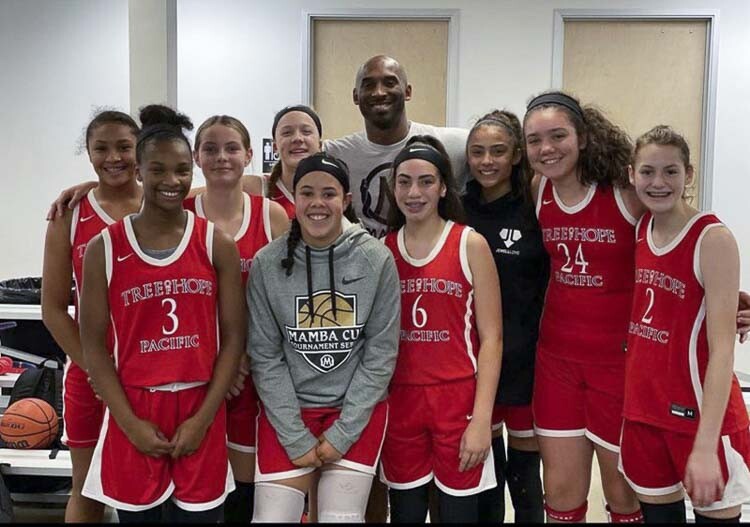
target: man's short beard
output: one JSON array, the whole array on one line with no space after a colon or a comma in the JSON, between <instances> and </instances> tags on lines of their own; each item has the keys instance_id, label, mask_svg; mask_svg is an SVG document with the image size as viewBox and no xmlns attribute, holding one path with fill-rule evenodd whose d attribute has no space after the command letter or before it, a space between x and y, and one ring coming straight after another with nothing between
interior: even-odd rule
<instances>
[{"instance_id":1,"label":"man's short beard","mask_svg":"<svg viewBox=\"0 0 750 527\"><path fill-rule=\"evenodd\" d=\"M366 121L380 130L388 130L396 127L405 111L405 105L403 99L398 106L394 106L393 110L384 115L378 115L373 112L369 118L364 115Z\"/></svg>"}]
</instances>

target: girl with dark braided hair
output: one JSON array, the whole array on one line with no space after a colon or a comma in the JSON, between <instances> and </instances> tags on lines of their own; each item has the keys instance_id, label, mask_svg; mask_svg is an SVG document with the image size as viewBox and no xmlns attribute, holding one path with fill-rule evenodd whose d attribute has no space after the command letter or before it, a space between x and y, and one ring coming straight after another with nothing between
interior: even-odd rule
<instances>
[{"instance_id":1,"label":"girl with dark braided hair","mask_svg":"<svg viewBox=\"0 0 750 527\"><path fill-rule=\"evenodd\" d=\"M387 389L396 360L399 325L399 284L391 254L381 243L342 216L351 201L347 166L328 154L318 153L299 161L291 184L296 212L289 232L257 252L251 268L247 297L250 313L248 345L254 382L263 405L258 423L254 522L300 522L306 495L319 473L317 496L317 519L322 522L362 522L384 434L387 417Z\"/></svg>"}]
</instances>

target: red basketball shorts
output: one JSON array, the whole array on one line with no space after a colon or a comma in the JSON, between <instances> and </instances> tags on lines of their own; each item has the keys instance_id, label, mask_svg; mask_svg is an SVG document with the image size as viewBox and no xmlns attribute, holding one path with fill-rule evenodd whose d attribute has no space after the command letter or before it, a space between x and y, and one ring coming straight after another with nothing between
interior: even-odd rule
<instances>
[{"instance_id":1,"label":"red basketball shorts","mask_svg":"<svg viewBox=\"0 0 750 527\"><path fill-rule=\"evenodd\" d=\"M156 458L145 455L137 450L107 411L101 433L83 489L83 495L119 509L130 511L147 510L160 504L171 496L176 505L185 510L192 511L209 510L222 504L227 494L235 488L227 457L226 434L226 408L221 404L214 420L208 429L199 448L193 454L174 459L166 455ZM174 392L125 387L125 393L136 416L156 424L165 437L171 440L179 424L196 413L205 398L207 384Z\"/></svg>"},{"instance_id":2,"label":"red basketball shorts","mask_svg":"<svg viewBox=\"0 0 750 527\"><path fill-rule=\"evenodd\" d=\"M624 363L611 365L587 364L570 361L552 356L548 353L538 352L536 361L533 400L533 409L535 432L538 436L553 437L568 437L585 436L595 443L614 452L618 451L622 420L624 393Z\"/></svg>"},{"instance_id":3,"label":"red basketball shorts","mask_svg":"<svg viewBox=\"0 0 750 527\"><path fill-rule=\"evenodd\" d=\"M257 446L255 476L255 482L280 480L304 475L314 471L313 467L298 467L291 462L284 448L279 441L276 432L266 416L265 410L261 408L257 428ZM389 403L383 400L374 407L369 422L363 430L359 438L335 465L374 475L382 446L386 427L389 419ZM341 408L302 408L300 414L305 425L316 438L321 435L339 418Z\"/></svg>"},{"instance_id":4,"label":"red basketball shorts","mask_svg":"<svg viewBox=\"0 0 750 527\"><path fill-rule=\"evenodd\" d=\"M459 472L459 456L461 439L469 423L473 409L476 383L474 377L460 381L436 385L395 385L390 388L389 401L392 409L382 455L380 480L390 487L399 490L415 488L425 484L434 478L437 486L445 493L456 496L473 495L496 486L492 455L484 462L466 472Z\"/></svg>"},{"instance_id":5,"label":"red basketball shorts","mask_svg":"<svg viewBox=\"0 0 750 527\"><path fill-rule=\"evenodd\" d=\"M493 409L492 420L492 427L493 431L500 430L504 423L509 436L520 438L534 437L534 422L532 408L531 404L519 406L505 405L498 405L496 404Z\"/></svg>"},{"instance_id":6,"label":"red basketball shorts","mask_svg":"<svg viewBox=\"0 0 750 527\"><path fill-rule=\"evenodd\" d=\"M102 401L97 399L95 393L88 382L88 374L69 358L64 369L63 396L63 411L64 429L62 442L70 448L92 448L96 446L102 425L105 407Z\"/></svg>"},{"instance_id":7,"label":"red basketball shorts","mask_svg":"<svg viewBox=\"0 0 750 527\"><path fill-rule=\"evenodd\" d=\"M248 453L256 453L256 422L260 409L259 399L250 375L248 375L243 389L240 394L227 401L227 433L228 447L233 450Z\"/></svg>"},{"instance_id":8,"label":"red basketball shorts","mask_svg":"<svg viewBox=\"0 0 750 527\"><path fill-rule=\"evenodd\" d=\"M683 488L682 483L688 458L692 450L695 436L677 433L626 419L623 426L620 456L620 470L634 491L640 494L655 496L670 494ZM719 442L717 451L725 484L724 497L705 508L694 507L698 510L719 510L740 505L750 500L750 471L747 466L750 459L750 431L744 429L735 433L721 436Z\"/></svg>"}]
</instances>

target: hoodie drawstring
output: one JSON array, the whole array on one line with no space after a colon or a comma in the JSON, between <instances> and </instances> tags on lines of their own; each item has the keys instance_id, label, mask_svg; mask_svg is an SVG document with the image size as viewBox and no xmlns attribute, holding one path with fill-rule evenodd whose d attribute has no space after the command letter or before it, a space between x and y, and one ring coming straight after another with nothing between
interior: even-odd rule
<instances>
[{"instance_id":1,"label":"hoodie drawstring","mask_svg":"<svg viewBox=\"0 0 750 527\"><path fill-rule=\"evenodd\" d=\"M308 310L310 318L309 323L310 323L310 327L314 327L313 295L312 282L311 252L310 246L306 245L305 247L306 261L307 286L308 292Z\"/></svg>"},{"instance_id":2,"label":"hoodie drawstring","mask_svg":"<svg viewBox=\"0 0 750 527\"><path fill-rule=\"evenodd\" d=\"M308 299L308 311L310 318L310 324L313 328L314 320L313 291L312 280L312 273L311 250L310 246L305 245L305 250ZM334 246L330 246L328 253L330 297L334 321L337 317L336 290L335 286L334 263Z\"/></svg>"},{"instance_id":3,"label":"hoodie drawstring","mask_svg":"<svg viewBox=\"0 0 750 527\"><path fill-rule=\"evenodd\" d=\"M334 320L337 320L336 291L335 293L334 267L333 263L334 259L334 248L332 245L329 249L329 270L330 296L331 300L333 315Z\"/></svg>"}]
</instances>

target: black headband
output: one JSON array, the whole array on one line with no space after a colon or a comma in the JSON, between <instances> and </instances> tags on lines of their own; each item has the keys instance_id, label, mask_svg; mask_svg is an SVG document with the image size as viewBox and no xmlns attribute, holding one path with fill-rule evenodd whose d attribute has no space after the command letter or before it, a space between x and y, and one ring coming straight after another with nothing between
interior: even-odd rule
<instances>
[{"instance_id":1,"label":"black headband","mask_svg":"<svg viewBox=\"0 0 750 527\"><path fill-rule=\"evenodd\" d=\"M316 171L321 171L329 174L339 181L343 188L345 193L349 192L350 185L348 168L344 162L323 152L319 152L301 160L296 168L293 180L293 189L297 187L298 182L308 173Z\"/></svg>"},{"instance_id":2,"label":"black headband","mask_svg":"<svg viewBox=\"0 0 750 527\"><path fill-rule=\"evenodd\" d=\"M274 118L272 126L272 138L275 138L275 132L281 118L288 113L296 111L304 113L311 117L315 124L320 135L322 136L322 125L319 116L309 107L305 105L297 105L293 106L288 106L277 112Z\"/></svg>"},{"instance_id":3,"label":"black headband","mask_svg":"<svg viewBox=\"0 0 750 527\"><path fill-rule=\"evenodd\" d=\"M552 104L559 105L567 108L580 118L582 121L584 118L582 108L576 100L571 97L560 92L542 94L532 99L527 105L526 112L528 113L535 108L543 105Z\"/></svg>"},{"instance_id":4,"label":"black headband","mask_svg":"<svg viewBox=\"0 0 750 527\"><path fill-rule=\"evenodd\" d=\"M423 143L415 142L402 149L393 161L394 172L401 163L410 159L420 159L428 162L434 165L438 169L443 179L450 169L450 165L443 155L435 148L429 144Z\"/></svg>"},{"instance_id":5,"label":"black headband","mask_svg":"<svg viewBox=\"0 0 750 527\"><path fill-rule=\"evenodd\" d=\"M500 126L508 132L515 142L516 132L509 121L495 116L487 116L480 119L475 123L470 132L472 133L480 127L483 126Z\"/></svg>"}]
</instances>

